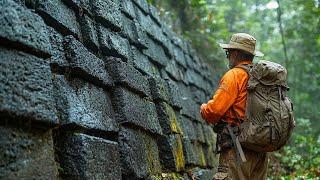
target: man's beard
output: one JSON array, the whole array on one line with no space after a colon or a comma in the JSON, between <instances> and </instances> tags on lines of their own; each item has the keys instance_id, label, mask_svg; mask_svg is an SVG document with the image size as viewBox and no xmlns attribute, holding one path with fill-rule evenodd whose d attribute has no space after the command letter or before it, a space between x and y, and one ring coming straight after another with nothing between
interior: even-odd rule
<instances>
[{"instance_id":1,"label":"man's beard","mask_svg":"<svg viewBox=\"0 0 320 180\"><path fill-rule=\"evenodd\" d=\"M228 68L231 69L235 67L235 63L229 62L228 64Z\"/></svg>"}]
</instances>

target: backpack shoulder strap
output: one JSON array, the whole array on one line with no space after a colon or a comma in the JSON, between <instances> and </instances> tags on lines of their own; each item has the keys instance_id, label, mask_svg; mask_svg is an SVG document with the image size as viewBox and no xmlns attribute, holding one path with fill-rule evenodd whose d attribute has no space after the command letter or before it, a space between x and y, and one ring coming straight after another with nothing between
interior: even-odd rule
<instances>
[{"instance_id":1,"label":"backpack shoulder strap","mask_svg":"<svg viewBox=\"0 0 320 180\"><path fill-rule=\"evenodd\" d=\"M240 68L244 70L249 74L250 70L253 66L252 64L239 64L241 65L237 65L236 68Z\"/></svg>"}]
</instances>

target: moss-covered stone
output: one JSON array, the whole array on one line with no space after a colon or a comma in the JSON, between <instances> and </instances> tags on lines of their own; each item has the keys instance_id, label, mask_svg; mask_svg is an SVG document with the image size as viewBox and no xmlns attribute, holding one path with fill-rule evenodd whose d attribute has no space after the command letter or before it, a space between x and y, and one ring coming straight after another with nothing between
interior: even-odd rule
<instances>
[{"instance_id":1,"label":"moss-covered stone","mask_svg":"<svg viewBox=\"0 0 320 180\"><path fill-rule=\"evenodd\" d=\"M176 133L181 134L182 132L181 128L177 122L177 118L174 111L171 106L164 102L159 102L161 103L156 104L159 121L163 131L163 133L167 134Z\"/></svg>"},{"instance_id":2,"label":"moss-covered stone","mask_svg":"<svg viewBox=\"0 0 320 180\"><path fill-rule=\"evenodd\" d=\"M146 150L147 156L147 160L148 164L147 166L148 172L148 176L157 175L155 174L160 174L162 171L159 154L158 146L156 140L152 137L146 134L142 134Z\"/></svg>"},{"instance_id":3,"label":"moss-covered stone","mask_svg":"<svg viewBox=\"0 0 320 180\"><path fill-rule=\"evenodd\" d=\"M185 160L183 152L183 147L180 135L176 134L166 136L162 136L158 138L158 144L160 152L161 162L162 166L164 170L175 171L179 172L184 170L185 166Z\"/></svg>"}]
</instances>

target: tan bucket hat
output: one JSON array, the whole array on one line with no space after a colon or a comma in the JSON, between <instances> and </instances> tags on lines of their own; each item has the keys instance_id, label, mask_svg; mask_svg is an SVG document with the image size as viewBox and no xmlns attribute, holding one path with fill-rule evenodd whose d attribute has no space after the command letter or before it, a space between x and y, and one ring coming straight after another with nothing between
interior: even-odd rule
<instances>
[{"instance_id":1,"label":"tan bucket hat","mask_svg":"<svg viewBox=\"0 0 320 180\"><path fill-rule=\"evenodd\" d=\"M261 52L257 50L255 50L256 40L254 37L248 34L244 33L237 33L232 35L230 40L229 44L225 44L221 43L218 45L224 49L239 49L247 52L255 56L261 57L265 55Z\"/></svg>"}]
</instances>

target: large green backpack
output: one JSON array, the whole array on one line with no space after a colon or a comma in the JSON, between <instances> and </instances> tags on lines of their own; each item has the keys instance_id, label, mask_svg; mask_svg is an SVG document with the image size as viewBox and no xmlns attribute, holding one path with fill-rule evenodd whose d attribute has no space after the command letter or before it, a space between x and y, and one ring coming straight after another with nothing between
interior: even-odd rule
<instances>
[{"instance_id":1,"label":"large green backpack","mask_svg":"<svg viewBox=\"0 0 320 180\"><path fill-rule=\"evenodd\" d=\"M249 149L260 152L270 152L278 150L285 145L291 135L292 131L295 126L295 122L293 114L293 107L290 99L285 95L288 89L286 81L287 75L286 69L282 66L276 63L262 60L252 65L241 65L236 67L244 69L249 74L249 78L247 88L248 93L247 97L245 121L241 124L240 129L239 142L240 140L242 146Z\"/></svg>"}]
</instances>

